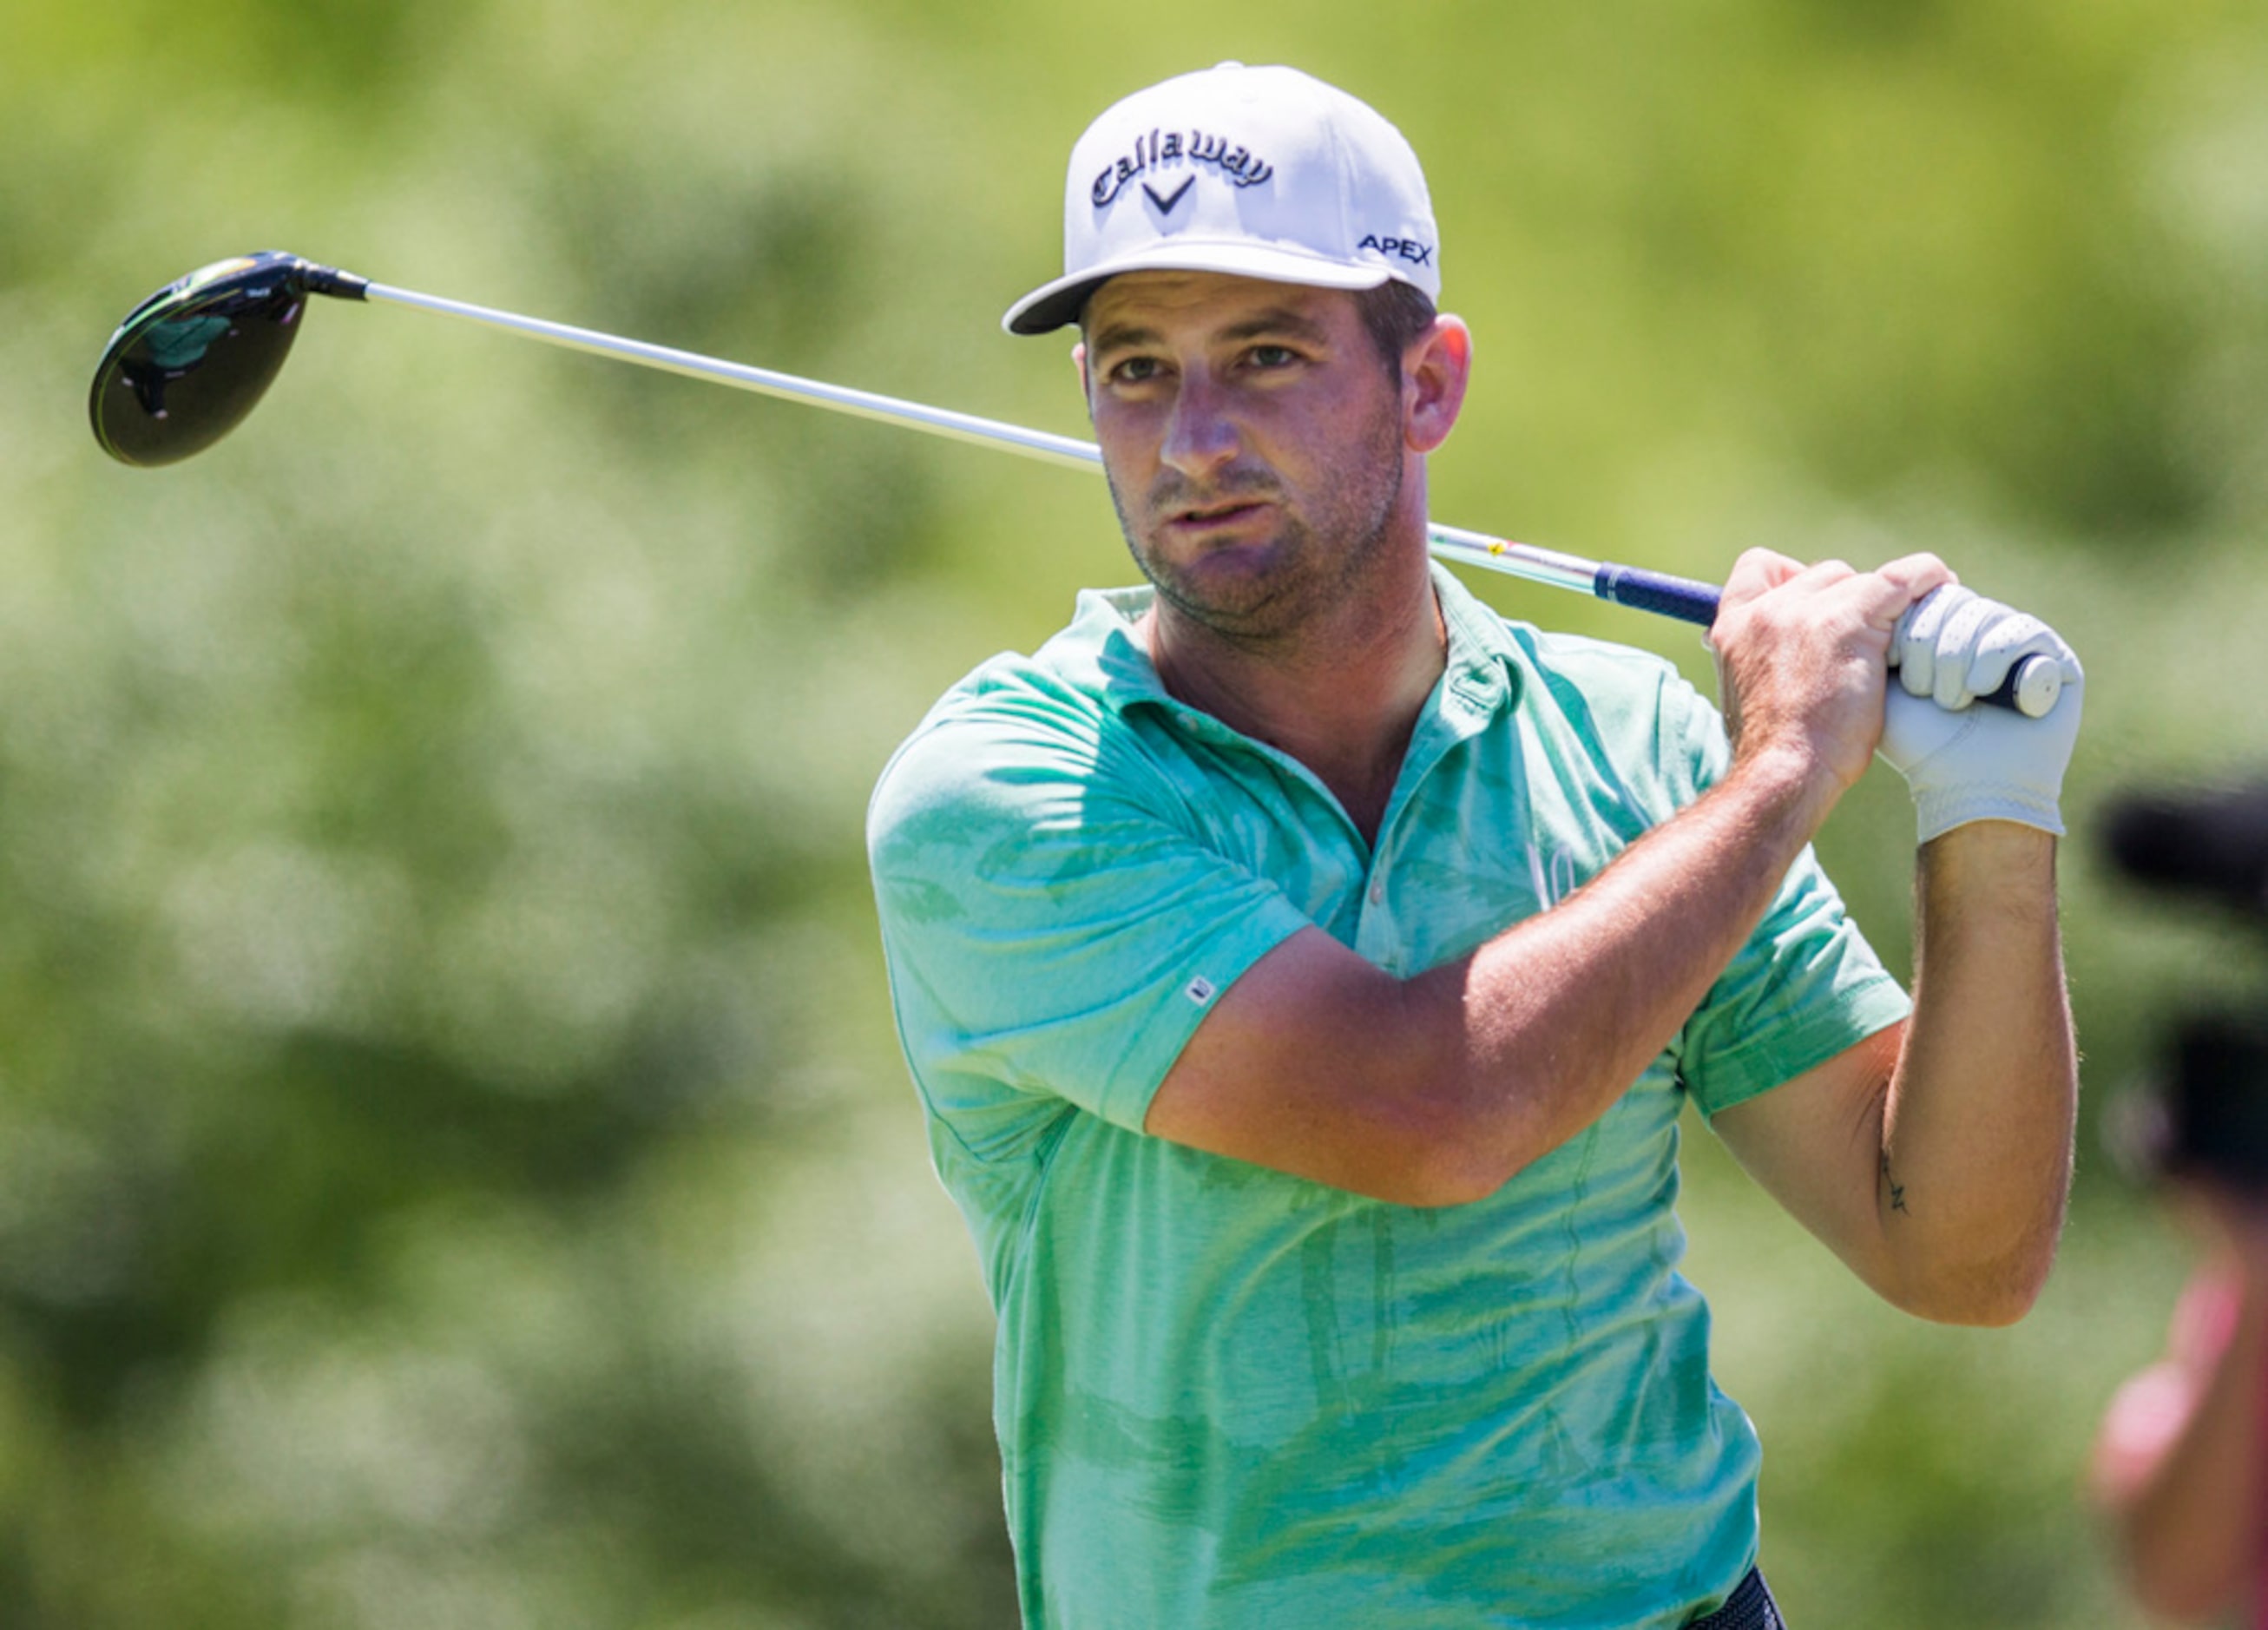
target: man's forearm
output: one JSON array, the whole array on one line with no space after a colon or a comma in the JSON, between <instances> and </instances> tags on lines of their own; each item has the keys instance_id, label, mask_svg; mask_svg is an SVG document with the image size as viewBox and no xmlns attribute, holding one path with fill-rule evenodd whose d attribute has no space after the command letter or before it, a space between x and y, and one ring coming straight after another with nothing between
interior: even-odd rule
<instances>
[{"instance_id":1,"label":"man's forearm","mask_svg":"<svg viewBox=\"0 0 2268 1630\"><path fill-rule=\"evenodd\" d=\"M1153 1095L1145 1126L1151 1133L1401 1205L1443 1206L1478 1199L1599 1118L1674 1037L1754 928L1841 786L1800 753L1759 753L1738 763L1712 792L1633 844L1575 894L1458 959L1403 981L1387 974L1317 929L1292 936L1232 985Z\"/></svg>"},{"instance_id":2,"label":"man's forearm","mask_svg":"<svg viewBox=\"0 0 2268 1630\"><path fill-rule=\"evenodd\" d=\"M1583 1129L1609 1107L1673 1038L1750 933L1840 788L1798 755L1745 761L1705 798L1640 840L1569 900L1489 942L1469 959L1411 980L1404 995L1434 1034L1456 1038L1446 1078L1457 1082L1479 1191L1487 1191Z\"/></svg>"},{"instance_id":3,"label":"man's forearm","mask_svg":"<svg viewBox=\"0 0 2268 1630\"><path fill-rule=\"evenodd\" d=\"M1885 1109L1878 1204L1893 1297L1917 1313L1967 1323L1999 1323L2020 1317L2036 1295L2051 1261L2069 1188L2077 1068L2056 923L2054 837L2000 821L1962 826L1923 846L1918 867L1915 1008Z\"/></svg>"}]
</instances>

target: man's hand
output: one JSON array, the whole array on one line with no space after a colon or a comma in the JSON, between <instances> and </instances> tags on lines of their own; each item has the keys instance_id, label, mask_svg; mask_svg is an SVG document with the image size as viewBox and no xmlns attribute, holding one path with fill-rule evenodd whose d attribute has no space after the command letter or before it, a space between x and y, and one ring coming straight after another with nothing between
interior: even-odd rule
<instances>
[{"instance_id":1,"label":"man's hand","mask_svg":"<svg viewBox=\"0 0 2268 1630\"><path fill-rule=\"evenodd\" d=\"M1727 583L1709 640L1719 667L1721 701L1737 762L1793 749L1832 778L1835 795L1856 781L1870 761L1882 730L1886 672L1900 618L1917 600L1955 577L1933 555L1912 555L1863 573L1837 560L1808 566L1768 549L1752 549L1742 555Z\"/></svg>"},{"instance_id":2,"label":"man's hand","mask_svg":"<svg viewBox=\"0 0 2268 1630\"><path fill-rule=\"evenodd\" d=\"M1889 691L1880 756L1905 778L1915 800L1919 842L1926 842L1959 825L1986 819L2012 821L2059 836L2065 830L2058 808L2061 782L2079 728L2084 690L2083 672L2070 647L2047 625L2025 614L1949 583L1916 602L1897 623L1890 650L1900 683ZM1976 697L1993 692L2020 659L2038 654L2060 662L2066 683L2051 712L2037 720L2000 707L1972 705Z\"/></svg>"}]
</instances>

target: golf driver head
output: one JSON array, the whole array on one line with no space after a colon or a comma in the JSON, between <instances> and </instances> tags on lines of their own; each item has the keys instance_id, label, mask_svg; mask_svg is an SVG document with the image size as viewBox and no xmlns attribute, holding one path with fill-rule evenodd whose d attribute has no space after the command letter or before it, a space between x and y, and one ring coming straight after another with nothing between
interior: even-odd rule
<instances>
[{"instance_id":1,"label":"golf driver head","mask_svg":"<svg viewBox=\"0 0 2268 1630\"><path fill-rule=\"evenodd\" d=\"M155 292L128 314L105 348L90 390L89 409L94 436L105 451L129 466L159 466L190 457L225 435L254 409L288 355L311 293L360 298L365 281L283 252L267 251L205 265Z\"/></svg>"}]
</instances>

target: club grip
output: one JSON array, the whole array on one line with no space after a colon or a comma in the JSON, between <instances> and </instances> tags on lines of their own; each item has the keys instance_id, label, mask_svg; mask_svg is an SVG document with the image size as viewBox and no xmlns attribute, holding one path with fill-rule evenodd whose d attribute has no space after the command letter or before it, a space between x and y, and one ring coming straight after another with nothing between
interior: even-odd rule
<instances>
[{"instance_id":1,"label":"club grip","mask_svg":"<svg viewBox=\"0 0 2268 1630\"><path fill-rule=\"evenodd\" d=\"M1627 566L1602 564L1597 569L1593 586L1595 596L1621 605L1664 616L1706 627L1714 622L1721 595L1719 587L1698 581Z\"/></svg>"},{"instance_id":2,"label":"club grip","mask_svg":"<svg viewBox=\"0 0 2268 1630\"><path fill-rule=\"evenodd\" d=\"M1623 565L1601 564L1592 582L1595 596L1611 602L1705 626L1713 623L1721 594L1716 586L1695 580ZM2033 718L2044 716L2055 704L2062 685L2062 666L2052 658L2036 654L2020 660L1997 690L1977 698L1979 703L2006 708Z\"/></svg>"}]
</instances>

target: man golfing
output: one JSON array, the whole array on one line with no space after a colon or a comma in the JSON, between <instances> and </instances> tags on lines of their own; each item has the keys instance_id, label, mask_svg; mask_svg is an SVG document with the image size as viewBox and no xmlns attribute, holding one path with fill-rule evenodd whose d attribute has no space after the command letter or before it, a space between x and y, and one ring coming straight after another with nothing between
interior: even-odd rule
<instances>
[{"instance_id":1,"label":"man golfing","mask_svg":"<svg viewBox=\"0 0 2268 1630\"><path fill-rule=\"evenodd\" d=\"M1756 1434L1708 1375L1706 1306L1678 1273L1677 1121L1688 1096L1758 1181L1879 1294L1924 1317L1999 1324L2022 1314L2048 1272L2066 1195L2076 1078L2055 919L2057 803L2084 690L2076 660L2043 623L1970 594L1926 554L1865 572L1751 550L1734 568L1713 629L1722 716L1653 657L1497 617L1427 557L1426 458L1452 431L1473 361L1465 325L1437 312L1442 252L1420 166L1397 130L1365 105L1293 70L1225 65L1152 86L1105 112L1072 150L1064 273L1009 312L1012 332L1079 328L1076 362L1123 528L1147 586L1083 595L1074 622L1034 656L995 658L948 693L896 754L874 794L869 838L894 1000L939 1173L971 1227L998 1317L995 1413L1026 1622L1039 1626L1774 1626L1781 1622L1757 1570ZM1921 837L1914 996L1883 972L1810 853L1811 837L1878 749L1911 784ZM2028 656L2060 665L2065 690L2044 719L1972 704Z\"/></svg>"}]
</instances>

